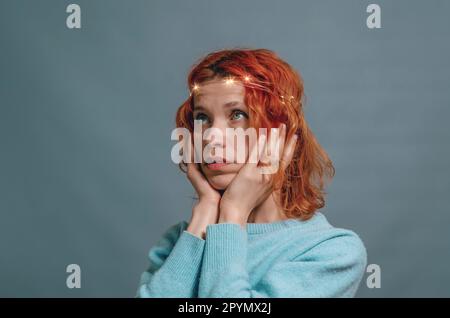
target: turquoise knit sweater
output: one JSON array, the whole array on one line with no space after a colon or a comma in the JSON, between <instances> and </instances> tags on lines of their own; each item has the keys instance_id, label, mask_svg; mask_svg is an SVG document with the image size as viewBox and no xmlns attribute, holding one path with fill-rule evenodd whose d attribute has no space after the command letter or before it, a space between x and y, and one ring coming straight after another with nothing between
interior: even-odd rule
<instances>
[{"instance_id":1,"label":"turquoise knit sweater","mask_svg":"<svg viewBox=\"0 0 450 318\"><path fill-rule=\"evenodd\" d=\"M188 223L183 221L169 228L157 244L149 250L150 267L142 275L136 297L225 297L247 298L270 297L354 297L365 270L367 254L363 243L353 231L332 227L323 214L318 212L308 221L289 219L272 223L248 223L245 230L241 225L230 223L221 223L208 225L205 240L186 231Z\"/></svg>"}]
</instances>

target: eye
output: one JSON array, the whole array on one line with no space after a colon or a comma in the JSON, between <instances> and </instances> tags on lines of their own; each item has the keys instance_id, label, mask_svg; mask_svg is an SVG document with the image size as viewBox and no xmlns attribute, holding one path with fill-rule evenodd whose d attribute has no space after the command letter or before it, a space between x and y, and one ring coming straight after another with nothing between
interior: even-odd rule
<instances>
[{"instance_id":1,"label":"eye","mask_svg":"<svg viewBox=\"0 0 450 318\"><path fill-rule=\"evenodd\" d=\"M209 119L207 115L203 113L197 113L194 118L196 120L201 120L203 124L204 124L208 123Z\"/></svg>"},{"instance_id":2,"label":"eye","mask_svg":"<svg viewBox=\"0 0 450 318\"><path fill-rule=\"evenodd\" d=\"M231 119L234 120L248 119L248 115L244 112L240 110L235 110L232 112Z\"/></svg>"}]
</instances>

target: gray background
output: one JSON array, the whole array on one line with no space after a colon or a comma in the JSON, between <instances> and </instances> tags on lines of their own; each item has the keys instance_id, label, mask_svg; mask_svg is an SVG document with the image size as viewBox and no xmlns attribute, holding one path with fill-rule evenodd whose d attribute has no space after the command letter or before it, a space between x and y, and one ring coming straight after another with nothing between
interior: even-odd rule
<instances>
[{"instance_id":1,"label":"gray background","mask_svg":"<svg viewBox=\"0 0 450 318\"><path fill-rule=\"evenodd\" d=\"M356 231L366 244L370 263L380 264L382 271L381 289L368 289L365 284L366 275L358 293L360 297L450 296L449 178L450 57L450 1L375 1L382 7L382 30L369 30L366 26L366 7L372 1L236 1L136 1L76 0L82 10L82 30L70 30L65 26L67 1L35 1L1 0L0 5L0 148L0 296L134 297L140 275L147 267L147 252L168 226L190 217L193 192L185 177L170 160L171 140L175 111L188 94L184 80L190 67L198 58L212 50L237 46L272 49L302 73L307 95L306 116L314 132L333 160L337 173L329 189L327 205L322 210L333 224ZM82 272L82 289L67 289L65 267L72 263L80 264Z\"/></svg>"}]
</instances>

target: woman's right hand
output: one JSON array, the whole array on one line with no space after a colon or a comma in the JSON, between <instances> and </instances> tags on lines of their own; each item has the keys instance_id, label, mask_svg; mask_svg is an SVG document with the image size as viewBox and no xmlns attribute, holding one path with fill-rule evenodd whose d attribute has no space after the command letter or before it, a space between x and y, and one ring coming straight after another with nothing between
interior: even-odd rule
<instances>
[{"instance_id":1,"label":"woman's right hand","mask_svg":"<svg viewBox=\"0 0 450 318\"><path fill-rule=\"evenodd\" d=\"M199 198L198 202L194 205L190 222L186 230L191 233L203 239L205 238L206 232L206 228L209 224L213 224L217 223L219 215L219 205L221 197L220 193L211 186L199 169L196 163L187 163L187 177L193 186Z\"/></svg>"}]
</instances>

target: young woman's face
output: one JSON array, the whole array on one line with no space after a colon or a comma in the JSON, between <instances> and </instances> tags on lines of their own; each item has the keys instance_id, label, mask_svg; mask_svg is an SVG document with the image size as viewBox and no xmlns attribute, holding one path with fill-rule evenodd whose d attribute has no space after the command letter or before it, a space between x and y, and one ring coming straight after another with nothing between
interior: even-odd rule
<instances>
[{"instance_id":1,"label":"young woman's face","mask_svg":"<svg viewBox=\"0 0 450 318\"><path fill-rule=\"evenodd\" d=\"M194 110L193 114L194 120L201 120L203 133L208 128L216 128L222 131L223 141L213 141L203 140L203 150L206 144L213 145L215 149L222 149L222 161L225 164L207 164L204 157L200 166L202 171L212 187L218 190L225 190L242 167L244 163L236 163L235 155L236 151L237 143L228 142L226 138L226 128L240 128L247 129L249 126L249 114L247 106L244 103L244 86L238 82L228 82L222 79L217 80L213 80L202 83L200 89L194 96ZM234 162L225 162L225 157L226 151L233 152ZM248 145L245 145L245 156L248 157ZM227 149L227 144L234 144L233 149ZM218 155L214 150L211 155Z\"/></svg>"}]
</instances>

